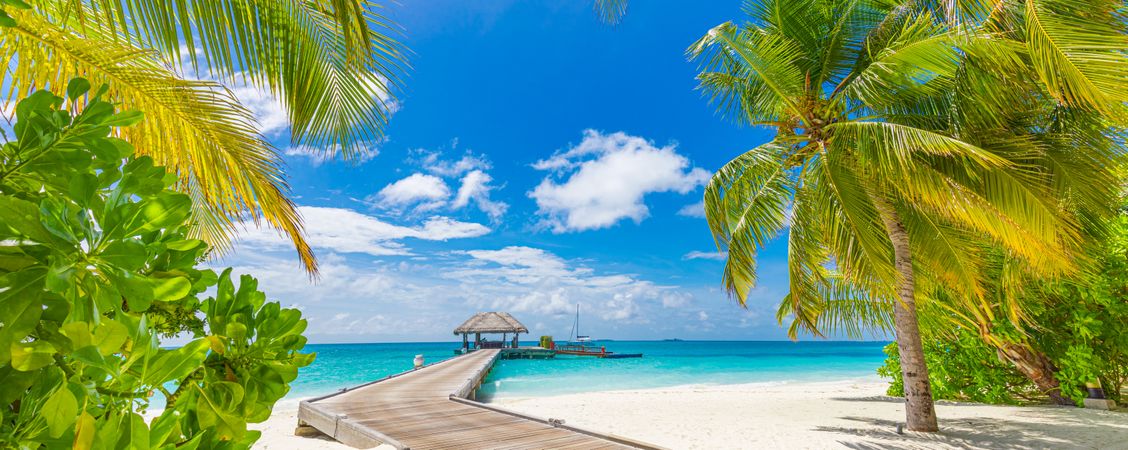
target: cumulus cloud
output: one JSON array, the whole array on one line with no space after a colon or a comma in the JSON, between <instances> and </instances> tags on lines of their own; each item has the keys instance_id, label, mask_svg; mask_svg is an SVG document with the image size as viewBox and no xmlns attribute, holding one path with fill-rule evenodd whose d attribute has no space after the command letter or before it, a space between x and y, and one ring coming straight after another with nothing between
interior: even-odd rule
<instances>
[{"instance_id":1,"label":"cumulus cloud","mask_svg":"<svg viewBox=\"0 0 1128 450\"><path fill-rule=\"evenodd\" d=\"M673 286L664 286L627 274L599 274L594 269L569 261L543 249L520 246L510 246L496 250L474 250L464 253L472 258L464 267L446 272L443 276L476 286L476 292L493 293L479 303L484 307L520 312L529 312L559 316L571 313L578 304L586 304L585 310L592 311L602 320L641 323L650 320L642 313L645 305L664 305L685 304L691 296Z\"/></svg>"},{"instance_id":2,"label":"cumulus cloud","mask_svg":"<svg viewBox=\"0 0 1128 450\"><path fill-rule=\"evenodd\" d=\"M290 127L289 115L283 104L266 89L240 83L227 83L240 104L248 108L252 113L259 124L261 134L270 137L277 137Z\"/></svg>"},{"instance_id":3,"label":"cumulus cloud","mask_svg":"<svg viewBox=\"0 0 1128 450\"><path fill-rule=\"evenodd\" d=\"M606 134L593 130L585 130L583 141L574 147L533 164L535 169L552 172L528 195L536 201L542 218L541 224L558 233L596 229L609 227L624 219L640 222L650 213L643 199L648 194L660 192L688 193L707 181L709 173L700 168L692 167L688 159L678 153L674 144L658 147L646 139L621 132Z\"/></svg>"},{"instance_id":4,"label":"cumulus cloud","mask_svg":"<svg viewBox=\"0 0 1128 450\"><path fill-rule=\"evenodd\" d=\"M706 217L705 213L705 209L703 201L696 203L687 205L681 208L678 212L679 215L690 217L702 218Z\"/></svg>"},{"instance_id":5,"label":"cumulus cloud","mask_svg":"<svg viewBox=\"0 0 1128 450\"><path fill-rule=\"evenodd\" d=\"M420 162L424 169L430 173L446 177L456 177L468 172L475 170L489 170L491 166L490 162L484 155L468 152L459 159L455 160L446 160L442 159L442 152L424 152L424 156Z\"/></svg>"},{"instance_id":6,"label":"cumulus cloud","mask_svg":"<svg viewBox=\"0 0 1128 450\"><path fill-rule=\"evenodd\" d=\"M490 193L495 187L491 185L492 177L481 170L474 170L469 172L462 178L460 187L454 200L451 204L451 208L457 210L465 207L472 201L493 220L498 220L508 208L508 203L490 200Z\"/></svg>"},{"instance_id":7,"label":"cumulus cloud","mask_svg":"<svg viewBox=\"0 0 1128 450\"><path fill-rule=\"evenodd\" d=\"M713 251L709 252L703 251L692 251L687 253L682 257L686 260L701 259L717 260L719 261L727 259L727 252L721 252Z\"/></svg>"},{"instance_id":8,"label":"cumulus cloud","mask_svg":"<svg viewBox=\"0 0 1128 450\"><path fill-rule=\"evenodd\" d=\"M408 163L416 165L425 173L417 173L389 185L379 192L366 198L369 203L387 209L403 209L409 206L414 206L415 211L431 211L442 209L453 211L461 210L473 205L486 214L496 223L510 207L507 203L491 198L492 193L500 188L486 171L492 167L486 155L467 152L458 160L444 160L441 151L429 151L422 149L412 150L413 156L407 159ZM448 180L452 183L458 183L458 188L453 198L447 184ZM457 146L457 138L451 144L452 148Z\"/></svg>"},{"instance_id":9,"label":"cumulus cloud","mask_svg":"<svg viewBox=\"0 0 1128 450\"><path fill-rule=\"evenodd\" d=\"M659 310L672 304L685 305L692 295L676 286L659 285L634 275L601 272L543 249L519 246L445 253L422 261L406 260L387 262L364 255L328 252L321 255L320 277L313 283L290 257L263 251L259 245L238 242L235 251L221 264L234 266L234 272L254 274L270 300L301 309L310 322L308 333L315 341L340 342L344 340L433 339L449 338L450 329L475 311L498 310L513 312L525 323L545 323L554 328L537 327L537 333L567 332L577 304L581 305L589 328L607 336L620 326L647 327Z\"/></svg>"},{"instance_id":10,"label":"cumulus cloud","mask_svg":"<svg viewBox=\"0 0 1128 450\"><path fill-rule=\"evenodd\" d=\"M386 208L404 208L414 206L417 211L424 211L436 209L444 205L446 200L450 195L450 190L444 181L439 177L419 173L415 173L407 177L387 185L376 194L374 198L370 196L369 200L374 200L377 205Z\"/></svg>"},{"instance_id":11,"label":"cumulus cloud","mask_svg":"<svg viewBox=\"0 0 1128 450\"><path fill-rule=\"evenodd\" d=\"M304 220L307 240L313 248L342 253L360 253L379 256L410 254L409 250L399 241L408 238L433 241L441 241L482 236L490 232L490 228L480 224L457 221L446 217L431 217L420 226L409 227L391 224L374 217L343 208L302 206L298 209ZM258 250L281 250L290 248L291 244L273 230L255 227L251 224L243 224L247 230L239 235L238 241L240 245Z\"/></svg>"},{"instance_id":12,"label":"cumulus cloud","mask_svg":"<svg viewBox=\"0 0 1128 450\"><path fill-rule=\"evenodd\" d=\"M299 157L307 159L309 164L314 167L318 167L326 162L339 159L345 160L341 153L341 146L338 144L333 144L327 147L320 148L304 144L300 144L286 148L284 151L284 155ZM356 154L352 156L352 161L358 163L364 163L369 161L379 155L379 147L374 143L369 142L359 143L356 149Z\"/></svg>"}]
</instances>

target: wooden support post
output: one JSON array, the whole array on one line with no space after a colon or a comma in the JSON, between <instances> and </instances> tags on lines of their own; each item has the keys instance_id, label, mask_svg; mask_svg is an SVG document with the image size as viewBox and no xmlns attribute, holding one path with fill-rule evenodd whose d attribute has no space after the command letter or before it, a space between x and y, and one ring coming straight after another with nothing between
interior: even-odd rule
<instances>
[{"instance_id":1,"label":"wooden support post","mask_svg":"<svg viewBox=\"0 0 1128 450\"><path fill-rule=\"evenodd\" d=\"M462 335L463 347L462 345L463 350L467 350L469 348L468 343L468 333L462 333Z\"/></svg>"},{"instance_id":2,"label":"wooden support post","mask_svg":"<svg viewBox=\"0 0 1128 450\"><path fill-rule=\"evenodd\" d=\"M475 333L475 348L480 348L481 340L481 334L479 333Z\"/></svg>"}]
</instances>

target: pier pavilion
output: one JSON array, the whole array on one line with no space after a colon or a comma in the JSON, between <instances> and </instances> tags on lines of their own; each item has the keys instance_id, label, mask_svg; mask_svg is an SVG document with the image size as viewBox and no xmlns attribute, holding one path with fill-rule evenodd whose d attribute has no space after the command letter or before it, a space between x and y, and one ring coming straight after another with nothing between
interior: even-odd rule
<instances>
[{"instance_id":1,"label":"pier pavilion","mask_svg":"<svg viewBox=\"0 0 1128 450\"><path fill-rule=\"evenodd\" d=\"M462 352L486 348L494 349L519 348L519 334L530 332L525 326L507 312L479 312L468 319L454 330L455 335L462 335ZM501 341L490 341L481 339L483 334L502 334ZM474 337L473 342L468 339L472 333ZM512 341L508 340L509 335L512 335Z\"/></svg>"}]
</instances>

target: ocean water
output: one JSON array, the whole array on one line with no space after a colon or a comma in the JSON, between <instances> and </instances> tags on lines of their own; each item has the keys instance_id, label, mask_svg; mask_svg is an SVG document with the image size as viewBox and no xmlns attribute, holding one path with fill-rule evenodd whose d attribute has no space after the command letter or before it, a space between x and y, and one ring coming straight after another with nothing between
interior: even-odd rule
<instances>
[{"instance_id":1,"label":"ocean water","mask_svg":"<svg viewBox=\"0 0 1128 450\"><path fill-rule=\"evenodd\" d=\"M608 351L645 354L642 358L613 359L567 356L544 360L502 360L494 367L479 393L479 398L548 396L572 393L694 385L713 385L797 381L830 381L865 378L876 379L875 369L883 362L882 342L697 341L603 341L596 344L606 346ZM339 389L360 384L410 369L415 355L422 354L428 363L450 358L460 343L388 343L384 344L312 344L305 349L319 354L314 363L300 371L288 398L299 398L330 393Z\"/></svg>"}]
</instances>

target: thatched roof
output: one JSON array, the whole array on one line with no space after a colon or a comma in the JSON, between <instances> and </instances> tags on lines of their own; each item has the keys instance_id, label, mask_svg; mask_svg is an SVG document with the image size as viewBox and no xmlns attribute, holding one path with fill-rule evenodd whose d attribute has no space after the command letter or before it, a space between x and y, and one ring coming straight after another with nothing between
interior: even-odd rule
<instances>
[{"instance_id":1,"label":"thatched roof","mask_svg":"<svg viewBox=\"0 0 1128 450\"><path fill-rule=\"evenodd\" d=\"M528 333L528 329L509 314L504 312L479 312L467 320L461 325L454 330L454 334L471 333Z\"/></svg>"}]
</instances>

